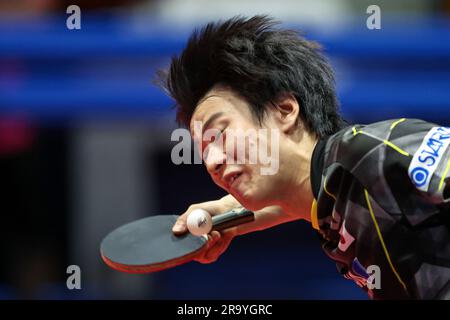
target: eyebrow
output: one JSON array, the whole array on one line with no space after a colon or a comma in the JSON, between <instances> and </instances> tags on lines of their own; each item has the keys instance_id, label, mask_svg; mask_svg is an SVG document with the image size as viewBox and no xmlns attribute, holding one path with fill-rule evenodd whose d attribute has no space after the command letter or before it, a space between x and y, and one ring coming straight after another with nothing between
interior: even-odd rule
<instances>
[{"instance_id":1,"label":"eyebrow","mask_svg":"<svg viewBox=\"0 0 450 320\"><path fill-rule=\"evenodd\" d=\"M226 113L222 112L216 112L205 122L202 130L202 134L206 131L213 121L214 121L218 118L224 115Z\"/></svg>"}]
</instances>

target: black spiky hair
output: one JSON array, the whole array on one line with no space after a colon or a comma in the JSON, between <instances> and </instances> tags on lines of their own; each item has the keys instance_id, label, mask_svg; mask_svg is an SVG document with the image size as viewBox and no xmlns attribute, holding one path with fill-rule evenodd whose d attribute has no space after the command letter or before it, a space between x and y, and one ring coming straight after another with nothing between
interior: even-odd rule
<instances>
[{"instance_id":1,"label":"black spiky hair","mask_svg":"<svg viewBox=\"0 0 450 320\"><path fill-rule=\"evenodd\" d=\"M276 28L279 23L267 16L257 16L246 18L238 16L225 21L212 22L200 29L193 32L181 54L172 58L170 67L167 71L159 73L161 85L176 102L178 123L187 127L198 103L203 96L216 85L222 85L232 90L249 103L252 112L261 122L269 105L274 103L279 95L286 92L290 93L298 100L300 107L300 117L307 130L321 137L334 133L341 129L344 123L338 112L338 104L336 96L333 70L321 53L317 43L309 41L293 30Z\"/></svg>"}]
</instances>

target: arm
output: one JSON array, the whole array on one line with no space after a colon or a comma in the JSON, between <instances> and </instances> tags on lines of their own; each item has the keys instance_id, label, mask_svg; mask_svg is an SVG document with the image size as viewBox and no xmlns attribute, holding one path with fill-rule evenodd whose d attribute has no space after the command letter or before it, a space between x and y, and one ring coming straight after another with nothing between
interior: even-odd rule
<instances>
[{"instance_id":1,"label":"arm","mask_svg":"<svg viewBox=\"0 0 450 320\"><path fill-rule=\"evenodd\" d=\"M263 230L279 224L298 219L288 215L284 214L280 208L276 206L270 206L255 212L255 220L251 222L220 231L212 231L208 236L208 243L205 249L195 260L204 263L210 263L216 261L221 254L226 250L234 237L248 233ZM201 208L209 212L212 216L223 213L242 206L234 197L228 195L220 199L191 205L186 212L179 217L173 228L174 234L182 234L187 232L186 222L188 214L196 209Z\"/></svg>"},{"instance_id":2,"label":"arm","mask_svg":"<svg viewBox=\"0 0 450 320\"><path fill-rule=\"evenodd\" d=\"M271 227L284 223L299 219L288 215L283 212L279 206L270 206L254 212L255 214L255 220L251 222L236 226L228 229L236 235L242 235L253 232L258 231L264 230ZM242 207L240 203L231 195L228 195L218 200L218 201L222 202L223 208L221 211L224 212L231 210L235 208Z\"/></svg>"}]
</instances>

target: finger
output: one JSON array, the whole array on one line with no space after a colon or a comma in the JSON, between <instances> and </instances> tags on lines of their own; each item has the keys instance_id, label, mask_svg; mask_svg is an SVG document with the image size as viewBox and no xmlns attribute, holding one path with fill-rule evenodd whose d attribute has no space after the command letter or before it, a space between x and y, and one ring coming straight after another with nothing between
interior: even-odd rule
<instances>
[{"instance_id":1,"label":"finger","mask_svg":"<svg viewBox=\"0 0 450 320\"><path fill-rule=\"evenodd\" d=\"M216 261L221 255L229 246L231 242L234 237L233 233L222 233L220 239L217 240L213 246L202 255L201 260L202 263L211 263Z\"/></svg>"},{"instance_id":2,"label":"finger","mask_svg":"<svg viewBox=\"0 0 450 320\"><path fill-rule=\"evenodd\" d=\"M177 235L182 234L183 234L188 231L187 226L187 219L188 213L186 213L182 215L178 217L178 218L172 229L173 233Z\"/></svg>"},{"instance_id":3,"label":"finger","mask_svg":"<svg viewBox=\"0 0 450 320\"><path fill-rule=\"evenodd\" d=\"M234 238L237 234L238 230L238 226L233 227L229 228L228 228L221 231L221 237L232 238L230 239Z\"/></svg>"},{"instance_id":4,"label":"finger","mask_svg":"<svg viewBox=\"0 0 450 320\"><path fill-rule=\"evenodd\" d=\"M213 247L204 254L203 260L207 263L215 262L220 256L228 247L231 241L231 238L229 238L221 237L216 243L214 247Z\"/></svg>"},{"instance_id":5,"label":"finger","mask_svg":"<svg viewBox=\"0 0 450 320\"><path fill-rule=\"evenodd\" d=\"M208 239L206 245L202 251L200 253L194 260L195 260L201 263L209 263L205 258L205 257L209 250L215 246L217 242L218 241L219 241L221 236L219 232L217 231L212 231L211 234L209 234L207 235Z\"/></svg>"},{"instance_id":6,"label":"finger","mask_svg":"<svg viewBox=\"0 0 450 320\"><path fill-rule=\"evenodd\" d=\"M207 241L206 251L215 246L218 240L219 241L221 237L221 236L220 232L214 230L209 234L208 235L208 243Z\"/></svg>"}]
</instances>

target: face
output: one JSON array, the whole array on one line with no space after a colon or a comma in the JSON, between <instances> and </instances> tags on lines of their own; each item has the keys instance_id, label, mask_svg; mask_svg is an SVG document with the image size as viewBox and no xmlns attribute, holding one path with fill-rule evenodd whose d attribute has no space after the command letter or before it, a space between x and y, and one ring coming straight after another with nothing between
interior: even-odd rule
<instances>
[{"instance_id":1,"label":"face","mask_svg":"<svg viewBox=\"0 0 450 320\"><path fill-rule=\"evenodd\" d=\"M290 138L286 134L282 123L278 121L277 111L269 111L261 125L252 115L249 105L241 97L226 89L212 89L200 101L196 108L190 123L191 134L198 149L201 153L202 159L211 177L216 184L232 195L246 208L252 210L258 210L267 206L276 204L281 192L287 191L283 188L291 183L294 175L290 171L296 167L284 160L289 158L289 151L292 146L289 142ZM240 139L241 143L236 142Z\"/></svg>"}]
</instances>

